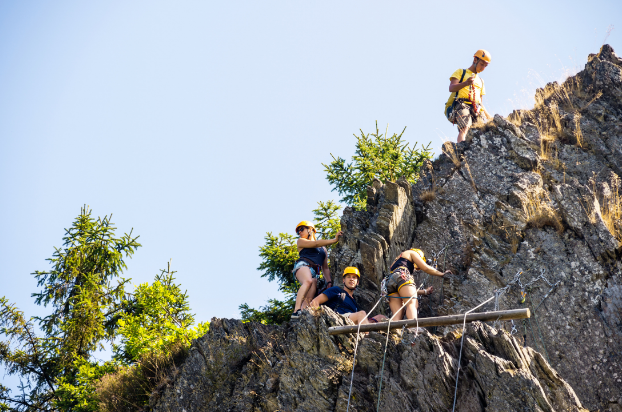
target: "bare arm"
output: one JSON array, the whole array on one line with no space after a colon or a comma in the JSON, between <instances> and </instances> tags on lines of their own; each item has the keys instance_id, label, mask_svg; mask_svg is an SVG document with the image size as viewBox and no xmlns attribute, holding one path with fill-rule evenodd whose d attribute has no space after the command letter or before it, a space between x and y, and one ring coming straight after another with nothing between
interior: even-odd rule
<instances>
[{"instance_id":1,"label":"bare arm","mask_svg":"<svg viewBox=\"0 0 622 412\"><path fill-rule=\"evenodd\" d=\"M465 87L472 85L475 79L475 75L463 82L461 84L458 79L454 78L453 77L450 81L449 92L456 92L460 90Z\"/></svg>"},{"instance_id":2,"label":"bare arm","mask_svg":"<svg viewBox=\"0 0 622 412\"><path fill-rule=\"evenodd\" d=\"M417 293L418 295L422 295L426 296L430 295L433 291L433 287L431 285L429 288L425 289L418 290Z\"/></svg>"},{"instance_id":3,"label":"bare arm","mask_svg":"<svg viewBox=\"0 0 622 412\"><path fill-rule=\"evenodd\" d=\"M327 302L328 301L328 297L323 293L322 293L316 297L310 302L309 306L315 308L319 307L322 304Z\"/></svg>"},{"instance_id":4,"label":"bare arm","mask_svg":"<svg viewBox=\"0 0 622 412\"><path fill-rule=\"evenodd\" d=\"M438 276L444 276L444 274L451 273L451 271L445 271L444 273L437 270L430 266L425 263L418 253L409 250L402 254L407 254L407 258L413 262L419 269L431 275Z\"/></svg>"},{"instance_id":5,"label":"bare arm","mask_svg":"<svg viewBox=\"0 0 622 412\"><path fill-rule=\"evenodd\" d=\"M339 237L343 234L340 230L336 235L334 239L329 239L311 240L300 238L297 241L297 246L299 250L303 248L314 248L321 247L333 244L337 242Z\"/></svg>"}]
</instances>

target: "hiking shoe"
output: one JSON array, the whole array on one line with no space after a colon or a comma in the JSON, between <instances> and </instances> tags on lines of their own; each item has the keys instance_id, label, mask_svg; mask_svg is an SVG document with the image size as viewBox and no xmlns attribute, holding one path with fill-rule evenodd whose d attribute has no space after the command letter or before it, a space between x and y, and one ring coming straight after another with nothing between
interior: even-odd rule
<instances>
[{"instance_id":1,"label":"hiking shoe","mask_svg":"<svg viewBox=\"0 0 622 412\"><path fill-rule=\"evenodd\" d=\"M298 310L292 313L291 318L291 320L298 320L302 315L302 310Z\"/></svg>"}]
</instances>

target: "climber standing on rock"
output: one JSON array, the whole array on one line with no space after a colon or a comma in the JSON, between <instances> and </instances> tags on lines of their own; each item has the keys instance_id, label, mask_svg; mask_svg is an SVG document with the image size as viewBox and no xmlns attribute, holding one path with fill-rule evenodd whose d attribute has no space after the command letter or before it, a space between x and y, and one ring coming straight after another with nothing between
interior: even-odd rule
<instances>
[{"instance_id":1,"label":"climber standing on rock","mask_svg":"<svg viewBox=\"0 0 622 412\"><path fill-rule=\"evenodd\" d=\"M333 244L337 242L342 233L340 230L333 239L326 239L316 240L316 230L311 221L302 221L296 227L296 232L300 238L297 241L297 247L299 254L299 258L295 263L293 270L293 274L301 285L298 291L294 311L291 317L292 321L300 318L301 310L307 307L309 303L315 296L317 288L317 282L322 271L324 278L328 285L332 286L332 282L328 263L327 252L325 246Z\"/></svg>"},{"instance_id":2,"label":"climber standing on rock","mask_svg":"<svg viewBox=\"0 0 622 412\"><path fill-rule=\"evenodd\" d=\"M360 279L360 271L355 267L348 267L344 270L343 277L344 289L336 286L327 289L310 302L310 307L319 307L321 304L327 306L337 313L352 320L356 324L367 324L371 322L377 322L385 319L384 315L378 315L374 318L365 319L366 315L366 311L360 310L355 300L353 294L359 283Z\"/></svg>"},{"instance_id":3,"label":"climber standing on rock","mask_svg":"<svg viewBox=\"0 0 622 412\"><path fill-rule=\"evenodd\" d=\"M481 49L474 54L472 65L467 69L457 69L450 77L449 91L451 94L445 106L445 114L448 120L453 124L457 124L459 131L457 142L460 143L465 139L466 134L471 126L480 119L484 121L493 117L487 112L482 103L482 97L486 94L483 80L477 75L486 69L491 60L490 53L485 50Z\"/></svg>"},{"instance_id":4,"label":"climber standing on rock","mask_svg":"<svg viewBox=\"0 0 622 412\"><path fill-rule=\"evenodd\" d=\"M391 272L382 282L382 292L387 294L389 301L389 306L394 316L393 320L403 320L405 311L405 319L416 319L418 304L417 299L409 299L416 294L428 296L433 292L433 287L417 291L412 273L415 269L422 270L428 274L441 277L452 272L448 270L443 273L426 264L424 258L424 253L419 249L411 249L401 253L394 261L390 268Z\"/></svg>"}]
</instances>

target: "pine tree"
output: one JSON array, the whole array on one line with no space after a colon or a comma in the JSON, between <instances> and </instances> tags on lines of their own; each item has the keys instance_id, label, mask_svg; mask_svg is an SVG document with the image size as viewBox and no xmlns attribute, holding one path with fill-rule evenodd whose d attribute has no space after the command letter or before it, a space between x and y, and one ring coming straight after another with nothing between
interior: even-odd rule
<instances>
[{"instance_id":1,"label":"pine tree","mask_svg":"<svg viewBox=\"0 0 622 412\"><path fill-rule=\"evenodd\" d=\"M52 258L48 259L52 265L51 271L37 271L33 273L42 289L33 295L37 304L52 307L52 313L44 318L28 318L4 297L0 298L0 334L6 338L0 342L0 360L9 375L18 375L22 381L21 392L13 396L8 388L0 386L0 407L17 411L54 410L57 405L64 404L64 409L71 407L58 391L58 380L74 381L79 367L75 360L86 359L106 341L112 340L115 334L116 321L121 311L125 285L128 281L120 277L126 266L125 259L131 257L137 248L141 246L131 232L120 237L115 236L116 229L108 216L96 219L91 216L91 210L84 207L70 228L65 230L62 248L56 248ZM35 325L37 321L43 337L37 336Z\"/></svg>"},{"instance_id":2,"label":"pine tree","mask_svg":"<svg viewBox=\"0 0 622 412\"><path fill-rule=\"evenodd\" d=\"M333 190L344 196L341 201L353 207L357 210L366 210L367 188L372 182L375 177L383 182L392 181L403 178L414 184L418 180L420 169L426 159L431 159L433 155L429 145L418 150L416 142L411 148L402 138L406 128L399 134L394 134L389 137L380 133L376 122L376 132L366 134L361 130L360 136L354 135L357 140L356 145L356 151L350 163L346 163L345 159L331 155L334 159L329 165L323 164L327 175L327 180L334 186Z\"/></svg>"}]
</instances>

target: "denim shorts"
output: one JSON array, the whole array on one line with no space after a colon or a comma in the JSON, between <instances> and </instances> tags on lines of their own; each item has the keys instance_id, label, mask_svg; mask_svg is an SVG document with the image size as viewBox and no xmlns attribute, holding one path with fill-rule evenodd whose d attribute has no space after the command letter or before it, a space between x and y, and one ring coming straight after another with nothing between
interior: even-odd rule
<instances>
[{"instance_id":1,"label":"denim shorts","mask_svg":"<svg viewBox=\"0 0 622 412\"><path fill-rule=\"evenodd\" d=\"M313 279L314 278L318 278L318 274L316 270L307 263L303 261L298 261L295 265L292 272L294 275L295 276L298 269L299 269L304 266L310 267L309 268Z\"/></svg>"}]
</instances>

